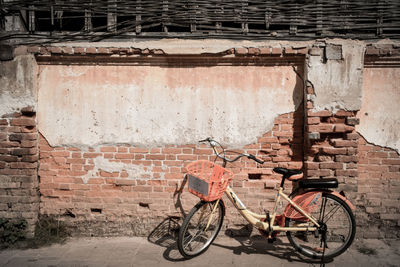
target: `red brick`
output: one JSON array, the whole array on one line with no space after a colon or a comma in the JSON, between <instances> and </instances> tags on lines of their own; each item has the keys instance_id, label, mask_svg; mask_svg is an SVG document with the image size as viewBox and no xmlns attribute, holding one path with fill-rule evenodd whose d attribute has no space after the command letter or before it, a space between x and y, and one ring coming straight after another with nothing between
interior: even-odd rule
<instances>
[{"instance_id":1,"label":"red brick","mask_svg":"<svg viewBox=\"0 0 400 267\"><path fill-rule=\"evenodd\" d=\"M359 144L355 141L348 140L336 139L332 139L332 142L335 147L357 147L358 145Z\"/></svg>"},{"instance_id":2,"label":"red brick","mask_svg":"<svg viewBox=\"0 0 400 267\"><path fill-rule=\"evenodd\" d=\"M324 163L320 163L320 168L323 169L343 169L343 163L335 162L322 162Z\"/></svg>"},{"instance_id":3,"label":"red brick","mask_svg":"<svg viewBox=\"0 0 400 267\"><path fill-rule=\"evenodd\" d=\"M271 48L269 47L264 47L260 48L260 54L263 55L270 55L271 53Z\"/></svg>"},{"instance_id":4,"label":"red brick","mask_svg":"<svg viewBox=\"0 0 400 267\"><path fill-rule=\"evenodd\" d=\"M274 162L290 162L291 160L291 158L290 157L286 157L280 156L278 157L273 157L272 160Z\"/></svg>"},{"instance_id":5,"label":"red brick","mask_svg":"<svg viewBox=\"0 0 400 267\"><path fill-rule=\"evenodd\" d=\"M358 162L358 156L348 156L342 155L338 155L334 157L337 162L342 162L346 163L353 162Z\"/></svg>"},{"instance_id":6,"label":"red brick","mask_svg":"<svg viewBox=\"0 0 400 267\"><path fill-rule=\"evenodd\" d=\"M73 54L73 48L71 47L62 47L61 50L62 48L62 53L65 54Z\"/></svg>"},{"instance_id":7,"label":"red brick","mask_svg":"<svg viewBox=\"0 0 400 267\"><path fill-rule=\"evenodd\" d=\"M282 48L272 48L271 53L273 55L281 55L282 53Z\"/></svg>"},{"instance_id":8,"label":"red brick","mask_svg":"<svg viewBox=\"0 0 400 267\"><path fill-rule=\"evenodd\" d=\"M308 116L311 117L328 117L332 116L332 112L327 110L318 111L314 111L310 110L308 112Z\"/></svg>"},{"instance_id":9,"label":"red brick","mask_svg":"<svg viewBox=\"0 0 400 267\"><path fill-rule=\"evenodd\" d=\"M247 55L248 51L247 48L235 48L235 54L240 55Z\"/></svg>"},{"instance_id":10,"label":"red brick","mask_svg":"<svg viewBox=\"0 0 400 267\"><path fill-rule=\"evenodd\" d=\"M320 117L309 117L308 119L307 117L307 122L309 125L314 124L319 124L320 122Z\"/></svg>"},{"instance_id":11,"label":"red brick","mask_svg":"<svg viewBox=\"0 0 400 267\"><path fill-rule=\"evenodd\" d=\"M335 124L334 127L334 132L337 132L342 133L346 132L346 126L343 124Z\"/></svg>"},{"instance_id":12,"label":"red brick","mask_svg":"<svg viewBox=\"0 0 400 267\"><path fill-rule=\"evenodd\" d=\"M248 48L248 54L251 55L258 55L260 54L260 50L259 48L255 48L251 47L252 48Z\"/></svg>"},{"instance_id":13,"label":"red brick","mask_svg":"<svg viewBox=\"0 0 400 267\"><path fill-rule=\"evenodd\" d=\"M18 157L17 156L5 155L0 155L0 161L9 162L14 162L18 161Z\"/></svg>"},{"instance_id":14,"label":"red brick","mask_svg":"<svg viewBox=\"0 0 400 267\"><path fill-rule=\"evenodd\" d=\"M115 153L115 158L118 159L134 159L134 154L129 154L117 153L116 155Z\"/></svg>"},{"instance_id":15,"label":"red brick","mask_svg":"<svg viewBox=\"0 0 400 267\"><path fill-rule=\"evenodd\" d=\"M212 155L214 153L212 149L194 149L193 154L204 155Z\"/></svg>"},{"instance_id":16,"label":"red brick","mask_svg":"<svg viewBox=\"0 0 400 267\"><path fill-rule=\"evenodd\" d=\"M87 152L83 154L83 157L86 158L94 158L98 157L102 155L101 153L89 152Z\"/></svg>"},{"instance_id":17,"label":"red brick","mask_svg":"<svg viewBox=\"0 0 400 267\"><path fill-rule=\"evenodd\" d=\"M320 177L331 176L331 172L333 171L325 169L323 170L319 169L321 170L307 170L307 176L310 177Z\"/></svg>"},{"instance_id":18,"label":"red brick","mask_svg":"<svg viewBox=\"0 0 400 267\"><path fill-rule=\"evenodd\" d=\"M163 148L162 151L162 153L167 154L180 154L182 153L182 149L180 148Z\"/></svg>"},{"instance_id":19,"label":"red brick","mask_svg":"<svg viewBox=\"0 0 400 267\"><path fill-rule=\"evenodd\" d=\"M51 156L56 157L68 157L70 156L70 152L68 151L54 151L50 152Z\"/></svg>"},{"instance_id":20,"label":"red brick","mask_svg":"<svg viewBox=\"0 0 400 267\"><path fill-rule=\"evenodd\" d=\"M305 47L303 48L294 48L297 50L297 54L304 54L304 55L308 54L309 48Z\"/></svg>"},{"instance_id":21,"label":"red brick","mask_svg":"<svg viewBox=\"0 0 400 267\"><path fill-rule=\"evenodd\" d=\"M37 146L37 141L30 141L22 140L21 143L21 147L24 148L29 148Z\"/></svg>"},{"instance_id":22,"label":"red brick","mask_svg":"<svg viewBox=\"0 0 400 267\"><path fill-rule=\"evenodd\" d=\"M340 155L338 154L345 155L347 153L347 149L345 148L339 148L327 147L323 147L319 150L322 152L329 155Z\"/></svg>"},{"instance_id":23,"label":"red brick","mask_svg":"<svg viewBox=\"0 0 400 267\"><path fill-rule=\"evenodd\" d=\"M181 173L166 173L165 176L166 179L183 179L184 175Z\"/></svg>"},{"instance_id":24,"label":"red brick","mask_svg":"<svg viewBox=\"0 0 400 267\"><path fill-rule=\"evenodd\" d=\"M25 155L34 155L38 153L38 152L37 148L14 148L16 149L12 149L11 152L12 155L22 156Z\"/></svg>"},{"instance_id":25,"label":"red brick","mask_svg":"<svg viewBox=\"0 0 400 267\"><path fill-rule=\"evenodd\" d=\"M309 125L308 127L308 131L311 132L329 133L333 132L334 128L334 125L332 124L320 124L316 125Z\"/></svg>"},{"instance_id":26,"label":"red brick","mask_svg":"<svg viewBox=\"0 0 400 267\"><path fill-rule=\"evenodd\" d=\"M165 155L161 154L150 154L146 155L146 160L165 160Z\"/></svg>"},{"instance_id":27,"label":"red brick","mask_svg":"<svg viewBox=\"0 0 400 267\"><path fill-rule=\"evenodd\" d=\"M304 164L306 169L309 170L318 170L319 168L319 163L315 162L305 162Z\"/></svg>"},{"instance_id":28,"label":"red brick","mask_svg":"<svg viewBox=\"0 0 400 267\"><path fill-rule=\"evenodd\" d=\"M291 47L285 47L284 49L284 53L288 55L297 54L297 50L296 50Z\"/></svg>"},{"instance_id":29,"label":"red brick","mask_svg":"<svg viewBox=\"0 0 400 267\"><path fill-rule=\"evenodd\" d=\"M338 176L348 176L357 177L358 172L356 171L358 170L336 170L335 173Z\"/></svg>"},{"instance_id":30,"label":"red brick","mask_svg":"<svg viewBox=\"0 0 400 267\"><path fill-rule=\"evenodd\" d=\"M62 52L62 48L60 47L49 47L48 50L49 51L53 54L61 54Z\"/></svg>"},{"instance_id":31,"label":"red brick","mask_svg":"<svg viewBox=\"0 0 400 267\"><path fill-rule=\"evenodd\" d=\"M71 164L84 164L86 163L86 159L76 158L68 158L67 160L66 158L66 163Z\"/></svg>"},{"instance_id":32,"label":"red brick","mask_svg":"<svg viewBox=\"0 0 400 267\"><path fill-rule=\"evenodd\" d=\"M100 150L100 152L115 152L117 151L116 147L101 147Z\"/></svg>"},{"instance_id":33,"label":"red brick","mask_svg":"<svg viewBox=\"0 0 400 267\"><path fill-rule=\"evenodd\" d=\"M258 142L261 143L276 143L278 142L278 138L276 137L262 137L258 139Z\"/></svg>"},{"instance_id":34,"label":"red brick","mask_svg":"<svg viewBox=\"0 0 400 267\"><path fill-rule=\"evenodd\" d=\"M177 156L178 160L197 160L197 156L195 155L179 155Z\"/></svg>"},{"instance_id":35,"label":"red brick","mask_svg":"<svg viewBox=\"0 0 400 267\"><path fill-rule=\"evenodd\" d=\"M10 121L10 125L15 126L36 126L36 122L35 119L29 118L15 118L17 119L13 119Z\"/></svg>"},{"instance_id":36,"label":"red brick","mask_svg":"<svg viewBox=\"0 0 400 267\"><path fill-rule=\"evenodd\" d=\"M368 152L368 157L377 158L388 158L388 153L386 152Z\"/></svg>"},{"instance_id":37,"label":"red brick","mask_svg":"<svg viewBox=\"0 0 400 267\"><path fill-rule=\"evenodd\" d=\"M97 48L95 47L90 47L86 48L86 54L97 54Z\"/></svg>"},{"instance_id":38,"label":"red brick","mask_svg":"<svg viewBox=\"0 0 400 267\"><path fill-rule=\"evenodd\" d=\"M149 151L149 150L145 148L131 147L133 148L129 148L129 152L132 153L148 153Z\"/></svg>"},{"instance_id":39,"label":"red brick","mask_svg":"<svg viewBox=\"0 0 400 267\"><path fill-rule=\"evenodd\" d=\"M80 152L72 152L72 153L71 157L74 158L81 158L82 157L82 153Z\"/></svg>"},{"instance_id":40,"label":"red brick","mask_svg":"<svg viewBox=\"0 0 400 267\"><path fill-rule=\"evenodd\" d=\"M28 162L11 162L10 164L10 168L15 169L33 169L37 168L37 162L32 163Z\"/></svg>"},{"instance_id":41,"label":"red brick","mask_svg":"<svg viewBox=\"0 0 400 267\"><path fill-rule=\"evenodd\" d=\"M382 160L382 164L393 165L400 165L400 158L396 159L384 159Z\"/></svg>"},{"instance_id":42,"label":"red brick","mask_svg":"<svg viewBox=\"0 0 400 267\"><path fill-rule=\"evenodd\" d=\"M40 47L38 46L30 46L27 48L27 52L29 53L33 53L36 54L40 52Z\"/></svg>"},{"instance_id":43,"label":"red brick","mask_svg":"<svg viewBox=\"0 0 400 267\"><path fill-rule=\"evenodd\" d=\"M85 53L85 49L87 48L79 47L74 47L73 50L74 50L74 54L84 54Z\"/></svg>"}]
</instances>

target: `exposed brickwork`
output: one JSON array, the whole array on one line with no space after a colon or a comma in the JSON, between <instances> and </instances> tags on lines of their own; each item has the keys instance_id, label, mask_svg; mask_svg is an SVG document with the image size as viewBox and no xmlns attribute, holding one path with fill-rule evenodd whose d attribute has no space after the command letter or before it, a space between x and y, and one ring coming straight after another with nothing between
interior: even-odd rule
<instances>
[{"instance_id":1,"label":"exposed brickwork","mask_svg":"<svg viewBox=\"0 0 400 267\"><path fill-rule=\"evenodd\" d=\"M335 113L327 110L317 111L313 111L313 105L312 101L307 101L307 113L306 117L307 121L305 147L306 154L305 163L306 176L310 178L323 178L334 177L338 179L340 184L339 190L344 190L353 203L356 197L358 171L357 173L358 153L358 135L355 130L355 126L359 122L354 112L340 110ZM306 91L308 95L313 95L314 91L312 87L308 87Z\"/></svg>"},{"instance_id":2,"label":"exposed brickwork","mask_svg":"<svg viewBox=\"0 0 400 267\"><path fill-rule=\"evenodd\" d=\"M370 144L365 139L360 136L358 150L359 150L358 175L358 184L357 207L359 209L358 216L360 228L359 229L361 236L368 238L400 238L400 207L399 203L400 197L400 155L394 150Z\"/></svg>"},{"instance_id":3,"label":"exposed brickwork","mask_svg":"<svg viewBox=\"0 0 400 267\"><path fill-rule=\"evenodd\" d=\"M198 199L185 190L180 196L178 191L182 183L186 164L199 159L214 160L213 151L205 145L192 145L145 148L124 145L118 146L103 146L87 149L64 147L51 147L43 137L40 137L40 177L41 213L58 215L76 229L75 234L94 235L108 235L119 234L146 235L168 216L182 216L181 208L187 212ZM299 112L281 115L276 119L273 129L259 138L257 143L248 145L236 151L252 153L267 161L263 167L246 158L230 166L236 175L232 182L232 186L243 202L255 211L260 212L267 208L271 208L276 194L275 190L281 176L272 173L272 168L277 166L295 168L302 168L302 129L303 121L302 108L298 108ZM228 212L225 228L245 223L231 207ZM291 186L288 182L287 191L291 191Z\"/></svg>"},{"instance_id":4,"label":"exposed brickwork","mask_svg":"<svg viewBox=\"0 0 400 267\"><path fill-rule=\"evenodd\" d=\"M28 107L16 113L3 115L0 119L0 218L23 218L27 220L28 224L28 235L32 235L37 218L39 206L38 183L37 177L38 157L38 135L36 127L35 113L32 108Z\"/></svg>"}]
</instances>

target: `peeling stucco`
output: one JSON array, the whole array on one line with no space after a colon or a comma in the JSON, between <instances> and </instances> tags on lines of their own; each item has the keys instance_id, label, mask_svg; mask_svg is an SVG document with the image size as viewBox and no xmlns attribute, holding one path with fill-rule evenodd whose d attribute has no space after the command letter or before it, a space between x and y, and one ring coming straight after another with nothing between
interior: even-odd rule
<instances>
[{"instance_id":1,"label":"peeling stucco","mask_svg":"<svg viewBox=\"0 0 400 267\"><path fill-rule=\"evenodd\" d=\"M349 40L329 40L321 47L313 49L319 53L311 53L307 62L308 66L307 70L309 83L314 87L315 95L312 100L314 105L314 110L318 111L323 110L329 110L335 112L341 109L354 111L359 110L361 106L363 61L365 48L364 42ZM342 58L335 54L333 56L326 58L326 52L324 53L325 44L330 52L329 45L334 45L336 52L341 50L337 47L341 45Z\"/></svg>"},{"instance_id":2,"label":"peeling stucco","mask_svg":"<svg viewBox=\"0 0 400 267\"><path fill-rule=\"evenodd\" d=\"M38 116L39 129L52 146L67 145L80 147L89 146L93 147L104 143L127 143L141 146L192 143L207 136L211 136L232 146L238 146L255 142L257 137L272 129L275 116L294 111L301 101L301 91L302 85L291 66L221 66L188 68L182 67L137 66L59 66L42 66L39 79Z\"/></svg>"},{"instance_id":3,"label":"peeling stucco","mask_svg":"<svg viewBox=\"0 0 400 267\"><path fill-rule=\"evenodd\" d=\"M400 68L364 68L363 88L362 107L358 114L360 120L360 124L356 128L359 133L364 136L367 141L376 145L392 148L400 152L400 114L399 110L400 96Z\"/></svg>"},{"instance_id":4,"label":"peeling stucco","mask_svg":"<svg viewBox=\"0 0 400 267\"><path fill-rule=\"evenodd\" d=\"M93 160L94 169L88 171L88 173L82 177L83 182L86 183L90 180L88 179L99 177L99 172L103 171L111 173L116 172L120 172L125 171L128 175L127 180L136 180L142 177L148 176L152 175L152 169L143 165L127 164L120 162L113 162L107 159L102 158L98 157Z\"/></svg>"},{"instance_id":5,"label":"peeling stucco","mask_svg":"<svg viewBox=\"0 0 400 267\"><path fill-rule=\"evenodd\" d=\"M143 50L146 49L151 50L155 49L160 50L169 55L187 55L210 54L217 54L228 50L234 48L244 47L248 48L253 47L275 47L279 48L287 46L294 47L308 47L313 41L289 42L291 41L269 41L263 40L257 41L251 40L235 40L213 39L190 40L186 39L167 38L169 39L151 40L146 40L136 39L129 42L101 42L97 43L89 42L79 42L59 43L54 46L61 46L98 47L132 47Z\"/></svg>"},{"instance_id":6,"label":"peeling stucco","mask_svg":"<svg viewBox=\"0 0 400 267\"><path fill-rule=\"evenodd\" d=\"M37 77L38 67L35 58L31 55L16 56L13 60L0 62L0 115L16 112L25 107L30 106L34 108L36 107L36 95Z\"/></svg>"}]
</instances>

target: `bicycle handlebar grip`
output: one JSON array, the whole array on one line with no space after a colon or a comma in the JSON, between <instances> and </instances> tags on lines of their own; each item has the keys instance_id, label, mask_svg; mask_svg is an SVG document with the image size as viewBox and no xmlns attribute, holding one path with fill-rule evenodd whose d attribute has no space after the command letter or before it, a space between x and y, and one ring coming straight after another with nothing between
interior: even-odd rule
<instances>
[{"instance_id":1,"label":"bicycle handlebar grip","mask_svg":"<svg viewBox=\"0 0 400 267\"><path fill-rule=\"evenodd\" d=\"M211 140L209 137L203 140L197 141L200 142L210 142Z\"/></svg>"},{"instance_id":2,"label":"bicycle handlebar grip","mask_svg":"<svg viewBox=\"0 0 400 267\"><path fill-rule=\"evenodd\" d=\"M255 157L254 155L250 154L249 154L248 158L252 159L257 162L257 163L262 164L265 162Z\"/></svg>"}]
</instances>

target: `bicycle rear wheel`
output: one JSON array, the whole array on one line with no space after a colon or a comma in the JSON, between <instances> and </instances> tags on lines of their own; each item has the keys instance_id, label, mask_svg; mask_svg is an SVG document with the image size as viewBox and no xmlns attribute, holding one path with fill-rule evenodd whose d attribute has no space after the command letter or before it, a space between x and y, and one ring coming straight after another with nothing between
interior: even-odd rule
<instances>
[{"instance_id":1,"label":"bicycle rear wheel","mask_svg":"<svg viewBox=\"0 0 400 267\"><path fill-rule=\"evenodd\" d=\"M201 201L195 205L185 218L179 232L178 241L178 248L181 255L188 259L199 255L207 250L218 234L222 225L225 212L225 208L222 200L218 201L208 202Z\"/></svg>"},{"instance_id":2,"label":"bicycle rear wheel","mask_svg":"<svg viewBox=\"0 0 400 267\"><path fill-rule=\"evenodd\" d=\"M352 243L355 235L356 227L354 216L350 208L343 200L336 196L329 193L323 193L320 205L312 214L322 226L322 228L315 231L295 232L287 232L287 236L290 243L302 254L308 257L315 258L333 258L343 253ZM313 226L312 222L302 222L286 218L286 227L305 226Z\"/></svg>"}]
</instances>

